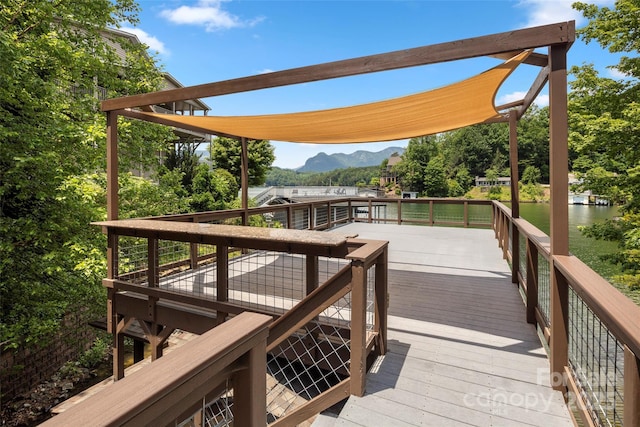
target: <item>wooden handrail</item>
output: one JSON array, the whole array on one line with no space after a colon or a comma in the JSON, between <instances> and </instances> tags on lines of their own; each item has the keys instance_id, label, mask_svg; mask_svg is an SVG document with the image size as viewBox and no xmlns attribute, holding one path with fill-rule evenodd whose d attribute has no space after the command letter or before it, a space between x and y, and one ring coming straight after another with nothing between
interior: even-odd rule
<instances>
[{"instance_id":1,"label":"wooden handrail","mask_svg":"<svg viewBox=\"0 0 640 427\"><path fill-rule=\"evenodd\" d=\"M93 225L100 226L112 233L121 236L150 238L236 247L256 249L274 250L287 252L335 257L344 257L347 253L347 247L346 238L336 233L327 233L304 230L277 229L216 224L207 224L184 222L141 220L126 220L106 221L93 223Z\"/></svg>"},{"instance_id":2,"label":"wooden handrail","mask_svg":"<svg viewBox=\"0 0 640 427\"><path fill-rule=\"evenodd\" d=\"M222 325L183 345L180 351L171 353L159 359L135 375L123 379L113 384L108 393L100 393L92 396L61 414L42 424L47 427L64 426L119 425L165 425L180 415L183 411L216 387L238 370L248 369L242 357L257 346L264 350L268 333L268 325L272 319L267 316L247 312L239 315ZM234 397L237 401L245 390L234 388ZM264 381L265 372L255 374L262 377L255 379ZM264 411L264 407L255 409ZM266 358L262 365L266 366Z\"/></svg>"},{"instance_id":3,"label":"wooden handrail","mask_svg":"<svg viewBox=\"0 0 640 427\"><path fill-rule=\"evenodd\" d=\"M554 265L568 281L571 288L580 296L599 319L603 322L616 338L632 350L636 355L640 355L640 308L603 278L585 264L575 256L561 256L557 255L553 257Z\"/></svg>"}]
</instances>

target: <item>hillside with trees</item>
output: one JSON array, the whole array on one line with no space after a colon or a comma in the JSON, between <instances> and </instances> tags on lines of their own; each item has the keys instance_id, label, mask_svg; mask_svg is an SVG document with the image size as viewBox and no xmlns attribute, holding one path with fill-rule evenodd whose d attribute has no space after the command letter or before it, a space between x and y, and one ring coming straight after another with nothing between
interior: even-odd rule
<instances>
[{"instance_id":1,"label":"hillside with trees","mask_svg":"<svg viewBox=\"0 0 640 427\"><path fill-rule=\"evenodd\" d=\"M397 175L400 187L406 191L416 191L420 196L437 197L462 197L473 187L475 176L484 176L495 180L498 176L510 176L508 159L509 153L508 125L503 123L472 126L446 133L411 139L401 157L401 161L392 168ZM533 106L518 123L519 157L518 171L523 183L522 191L534 199L539 195L540 189L539 184L548 183L549 178L548 157L548 108L538 108ZM499 198L500 194L489 194L495 198ZM499 188L493 189L499 193Z\"/></svg>"},{"instance_id":2,"label":"hillside with trees","mask_svg":"<svg viewBox=\"0 0 640 427\"><path fill-rule=\"evenodd\" d=\"M640 13L640 6L636 0L616 0L614 8L604 7L600 8L592 4L578 3L574 5L589 20L589 24L578 32L579 36L588 43L595 42L612 52L622 54L618 63L610 65L622 77L617 79L600 75L591 64L573 67L571 71L573 78L570 83L569 104L570 146L575 155L572 168L583 181L582 188L592 190L620 203L621 216L617 220L595 225L583 231L588 235L618 242L619 250L608 258L623 267L625 273L613 279L635 290L640 290L640 102L640 58L638 54L640 47L640 35L638 17Z\"/></svg>"},{"instance_id":3,"label":"hillside with trees","mask_svg":"<svg viewBox=\"0 0 640 427\"><path fill-rule=\"evenodd\" d=\"M357 168L353 167L333 170L328 172L315 173L311 172L301 172L289 169L284 169L276 167L272 167L269 171L266 176L265 184L269 186L327 186L331 185L338 186L358 186L377 185L380 174L380 166L370 166Z\"/></svg>"}]
</instances>

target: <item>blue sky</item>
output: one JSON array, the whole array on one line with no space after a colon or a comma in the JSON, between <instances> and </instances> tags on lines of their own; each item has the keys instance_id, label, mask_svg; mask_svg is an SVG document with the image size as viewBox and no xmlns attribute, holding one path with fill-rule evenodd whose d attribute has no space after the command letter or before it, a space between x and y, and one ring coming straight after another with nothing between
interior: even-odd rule
<instances>
[{"instance_id":1,"label":"blue sky","mask_svg":"<svg viewBox=\"0 0 640 427\"><path fill-rule=\"evenodd\" d=\"M586 23L578 13L571 9L571 1L557 0L432 1L426 0L405 1L397 0L375 1L303 0L275 1L271 0L233 1L205 0L138 0L142 10L137 28L123 27L126 31L133 32L156 53L158 61L164 68L186 86L414 47L574 19L579 27ZM212 109L211 114L228 115L263 114L313 110L352 105L397 97L438 87L469 77L498 63L496 59L481 58L470 60L367 75L205 99ZM272 142L276 149L276 166L290 168L301 167L306 159L318 153L351 152L361 149L377 151L389 146L405 146L407 141L368 144L325 145ZM604 75L611 76L616 73L604 67L616 64L618 59L593 42L589 46L577 40L569 54L569 66L592 62ZM522 98L539 70L534 67L524 65L505 82L495 101L499 104ZM547 105L546 88L536 102L540 105ZM596 4L612 6L614 1L608 0Z\"/></svg>"}]
</instances>

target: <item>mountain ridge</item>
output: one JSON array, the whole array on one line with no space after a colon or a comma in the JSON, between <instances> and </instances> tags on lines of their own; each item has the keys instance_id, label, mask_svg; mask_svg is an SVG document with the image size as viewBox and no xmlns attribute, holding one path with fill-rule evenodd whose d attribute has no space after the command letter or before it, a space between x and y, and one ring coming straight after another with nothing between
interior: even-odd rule
<instances>
[{"instance_id":1,"label":"mountain ridge","mask_svg":"<svg viewBox=\"0 0 640 427\"><path fill-rule=\"evenodd\" d=\"M307 159L304 165L296 169L297 172L325 172L352 167L379 166L383 160L388 158L394 153L402 154L404 151L404 147L389 147L377 152L373 152L365 150L358 150L350 154L340 153L336 153L329 155L323 152L321 152L314 156Z\"/></svg>"}]
</instances>

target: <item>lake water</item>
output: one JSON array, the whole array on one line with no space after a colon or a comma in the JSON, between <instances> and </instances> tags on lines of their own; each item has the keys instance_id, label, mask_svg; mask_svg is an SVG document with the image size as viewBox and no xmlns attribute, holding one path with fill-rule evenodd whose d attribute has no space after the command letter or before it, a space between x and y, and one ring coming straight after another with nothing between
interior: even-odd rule
<instances>
[{"instance_id":1,"label":"lake water","mask_svg":"<svg viewBox=\"0 0 640 427\"><path fill-rule=\"evenodd\" d=\"M608 219L618 215L617 207L578 205L569 205L569 235L570 251L602 276L607 278L620 273L620 267L599 259L602 255L615 252L617 248L617 243L585 237L580 231L578 227L588 225ZM546 203L521 203L520 208L520 215L548 235L549 231L549 223L550 205ZM445 221L462 222L462 210L460 205L434 205L434 215L438 221ZM402 207L402 215L405 220L414 219L427 221L429 217L429 210L428 205L409 204ZM469 205L469 218L471 222L490 222L490 210L485 206L479 206ZM388 204L384 211L377 212L381 216L390 219L398 218L395 204Z\"/></svg>"},{"instance_id":2,"label":"lake water","mask_svg":"<svg viewBox=\"0 0 640 427\"><path fill-rule=\"evenodd\" d=\"M605 278L620 273L620 268L600 259L601 255L615 252L617 248L616 242L603 241L586 237L580 232L578 227L591 224L615 217L618 213L618 209L614 207L603 206L569 205L569 243L571 253L576 256ZM549 219L550 205L545 203L521 203L520 208L520 216L525 219L547 234L549 234Z\"/></svg>"}]
</instances>

